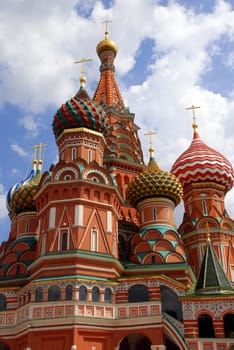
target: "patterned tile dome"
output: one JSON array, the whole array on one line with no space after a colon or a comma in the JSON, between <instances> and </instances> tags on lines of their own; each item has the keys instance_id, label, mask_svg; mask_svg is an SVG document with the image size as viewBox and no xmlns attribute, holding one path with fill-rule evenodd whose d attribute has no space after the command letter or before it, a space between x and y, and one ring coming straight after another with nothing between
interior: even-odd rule
<instances>
[{"instance_id":1,"label":"patterned tile dome","mask_svg":"<svg viewBox=\"0 0 234 350\"><path fill-rule=\"evenodd\" d=\"M187 150L183 152L175 162L172 167L171 172L176 175L181 182L184 187L192 183L211 182L223 186L225 193L231 189L233 185L233 169L231 163L221 154L215 150L207 146L201 139L197 131L195 129L193 140L191 144Z\"/></svg>"},{"instance_id":2,"label":"patterned tile dome","mask_svg":"<svg viewBox=\"0 0 234 350\"><path fill-rule=\"evenodd\" d=\"M27 211L34 211L35 209L35 204L34 197L38 191L38 187L41 176L41 172L36 172L33 177L31 177L26 181L24 181L22 185L15 189L16 190L12 193L11 198L9 204L10 211L16 214Z\"/></svg>"},{"instance_id":3,"label":"patterned tile dome","mask_svg":"<svg viewBox=\"0 0 234 350\"><path fill-rule=\"evenodd\" d=\"M72 98L62 105L57 112L54 117L53 123L52 125L54 134L56 138L66 129L81 128L85 128L105 134L107 130L108 126L106 113L101 106L95 104L90 98L87 93L85 89L81 86L77 94Z\"/></svg>"},{"instance_id":4,"label":"patterned tile dome","mask_svg":"<svg viewBox=\"0 0 234 350\"><path fill-rule=\"evenodd\" d=\"M179 204L182 198L183 194L182 186L176 176L169 172L161 170L157 164L154 158L151 159L147 167L143 173L135 177L130 183L127 190L127 199L131 204L135 206L140 201L146 198L154 196L166 197L170 199L177 205Z\"/></svg>"}]
</instances>

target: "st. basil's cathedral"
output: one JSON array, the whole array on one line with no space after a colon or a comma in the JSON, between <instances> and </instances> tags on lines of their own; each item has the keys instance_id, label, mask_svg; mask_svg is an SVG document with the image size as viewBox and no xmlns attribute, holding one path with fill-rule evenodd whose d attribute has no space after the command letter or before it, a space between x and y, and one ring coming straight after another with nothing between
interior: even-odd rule
<instances>
[{"instance_id":1,"label":"st. basil's cathedral","mask_svg":"<svg viewBox=\"0 0 234 350\"><path fill-rule=\"evenodd\" d=\"M114 61L117 54L117 47L106 30L104 39L97 46L96 50L100 60L100 78L92 99L86 90L84 73L80 79L79 91L58 109L52 120L52 129L58 149L58 162L42 172L42 144L35 146L31 173L26 178L13 185L7 194L7 205L11 225L8 240L0 245L0 350L40 350L44 349L73 350L234 350L234 220L230 218L225 207L225 195L232 188L234 175L231 163L221 154L204 143L199 135L196 117L193 123L193 136L190 146L175 160L170 172L161 169L155 157L151 138L147 165L145 165L135 117L125 105L115 77ZM184 213L182 223L177 227L174 221L174 209L183 199Z\"/></svg>"}]
</instances>

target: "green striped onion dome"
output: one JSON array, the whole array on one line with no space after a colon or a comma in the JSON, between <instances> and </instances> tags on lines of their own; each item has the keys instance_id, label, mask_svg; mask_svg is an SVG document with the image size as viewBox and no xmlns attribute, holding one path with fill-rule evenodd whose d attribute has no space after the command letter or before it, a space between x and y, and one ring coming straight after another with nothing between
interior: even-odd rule
<instances>
[{"instance_id":1,"label":"green striped onion dome","mask_svg":"<svg viewBox=\"0 0 234 350\"><path fill-rule=\"evenodd\" d=\"M108 126L107 123L107 117L105 112L102 107L94 103L89 97L87 93L83 87L81 87L76 95L61 106L58 110L54 117L53 123L52 125L54 134L56 138L66 129L81 128L81 127L89 129L105 134Z\"/></svg>"},{"instance_id":2,"label":"green striped onion dome","mask_svg":"<svg viewBox=\"0 0 234 350\"><path fill-rule=\"evenodd\" d=\"M138 202L146 198L153 197L165 197L170 199L177 205L179 204L183 196L183 191L180 182L176 177L176 176L169 172L161 170L154 159L155 158L151 158L149 164L143 173L135 177L130 183L127 190L127 199L132 206L136 206Z\"/></svg>"}]
</instances>

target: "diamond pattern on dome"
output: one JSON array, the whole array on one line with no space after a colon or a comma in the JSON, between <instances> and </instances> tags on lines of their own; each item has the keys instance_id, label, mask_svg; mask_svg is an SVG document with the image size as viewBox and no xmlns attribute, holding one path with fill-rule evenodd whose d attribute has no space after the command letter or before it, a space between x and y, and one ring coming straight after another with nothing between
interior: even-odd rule
<instances>
[{"instance_id":1,"label":"diamond pattern on dome","mask_svg":"<svg viewBox=\"0 0 234 350\"><path fill-rule=\"evenodd\" d=\"M180 203L183 195L182 187L179 181L176 176L171 173L164 171L160 169L156 170L153 170L149 167L147 167L144 172L133 179L129 185L127 191L127 198L131 205L135 205L141 200L148 197L157 196L161 196L169 198L174 201L176 205Z\"/></svg>"}]
</instances>

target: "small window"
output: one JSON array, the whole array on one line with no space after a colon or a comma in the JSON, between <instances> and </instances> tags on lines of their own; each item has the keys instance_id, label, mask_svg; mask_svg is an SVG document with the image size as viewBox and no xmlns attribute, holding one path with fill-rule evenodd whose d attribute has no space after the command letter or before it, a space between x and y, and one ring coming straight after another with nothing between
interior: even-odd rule
<instances>
[{"instance_id":1,"label":"small window","mask_svg":"<svg viewBox=\"0 0 234 350\"><path fill-rule=\"evenodd\" d=\"M131 302L142 302L149 301L149 294L148 289L145 285L137 284L136 284L129 289L128 294L128 301Z\"/></svg>"},{"instance_id":2,"label":"small window","mask_svg":"<svg viewBox=\"0 0 234 350\"><path fill-rule=\"evenodd\" d=\"M90 148L88 151L88 162L90 163L92 160L92 151Z\"/></svg>"},{"instance_id":3,"label":"small window","mask_svg":"<svg viewBox=\"0 0 234 350\"><path fill-rule=\"evenodd\" d=\"M111 299L112 293L110 288L106 288L105 291L104 297L104 301L107 303L110 303L111 301Z\"/></svg>"},{"instance_id":4,"label":"small window","mask_svg":"<svg viewBox=\"0 0 234 350\"><path fill-rule=\"evenodd\" d=\"M69 284L69 285L66 286L66 292L65 299L68 300L72 300L73 292L73 286Z\"/></svg>"},{"instance_id":5,"label":"small window","mask_svg":"<svg viewBox=\"0 0 234 350\"><path fill-rule=\"evenodd\" d=\"M95 302L99 302L99 288L97 287L93 287L92 292L92 301Z\"/></svg>"},{"instance_id":6,"label":"small window","mask_svg":"<svg viewBox=\"0 0 234 350\"><path fill-rule=\"evenodd\" d=\"M202 201L203 215L207 215L207 210L206 201L204 200Z\"/></svg>"},{"instance_id":7,"label":"small window","mask_svg":"<svg viewBox=\"0 0 234 350\"><path fill-rule=\"evenodd\" d=\"M71 180L71 176L69 175L65 175L64 178L65 181L70 181Z\"/></svg>"},{"instance_id":8,"label":"small window","mask_svg":"<svg viewBox=\"0 0 234 350\"><path fill-rule=\"evenodd\" d=\"M64 251L67 250L67 239L68 237L67 233L62 233L62 248L61 246L62 249L60 250Z\"/></svg>"},{"instance_id":9,"label":"small window","mask_svg":"<svg viewBox=\"0 0 234 350\"><path fill-rule=\"evenodd\" d=\"M98 251L98 231L94 229L91 232L91 251L96 252Z\"/></svg>"},{"instance_id":10,"label":"small window","mask_svg":"<svg viewBox=\"0 0 234 350\"><path fill-rule=\"evenodd\" d=\"M100 182L99 181L97 177L92 177L92 181L96 183Z\"/></svg>"},{"instance_id":11,"label":"small window","mask_svg":"<svg viewBox=\"0 0 234 350\"><path fill-rule=\"evenodd\" d=\"M223 319L224 323L224 328L225 338L234 338L234 314L226 314Z\"/></svg>"},{"instance_id":12,"label":"small window","mask_svg":"<svg viewBox=\"0 0 234 350\"><path fill-rule=\"evenodd\" d=\"M58 285L55 285L51 286L48 290L48 301L59 301L60 299L60 289Z\"/></svg>"},{"instance_id":13,"label":"small window","mask_svg":"<svg viewBox=\"0 0 234 350\"><path fill-rule=\"evenodd\" d=\"M72 148L72 160L75 160L76 158L76 148Z\"/></svg>"},{"instance_id":14,"label":"small window","mask_svg":"<svg viewBox=\"0 0 234 350\"><path fill-rule=\"evenodd\" d=\"M7 308L7 303L6 296L4 294L0 294L0 311L5 311Z\"/></svg>"},{"instance_id":15,"label":"small window","mask_svg":"<svg viewBox=\"0 0 234 350\"><path fill-rule=\"evenodd\" d=\"M207 314L202 314L204 315L199 316L198 320L198 324L199 338L215 338L215 334L213 325L213 321L211 317Z\"/></svg>"},{"instance_id":16,"label":"small window","mask_svg":"<svg viewBox=\"0 0 234 350\"><path fill-rule=\"evenodd\" d=\"M35 302L42 302L43 298L43 292L42 287L38 287L35 292Z\"/></svg>"},{"instance_id":17,"label":"small window","mask_svg":"<svg viewBox=\"0 0 234 350\"><path fill-rule=\"evenodd\" d=\"M153 221L156 221L157 217L157 213L156 208L153 208L152 212L153 216Z\"/></svg>"},{"instance_id":18,"label":"small window","mask_svg":"<svg viewBox=\"0 0 234 350\"><path fill-rule=\"evenodd\" d=\"M28 233L29 231L29 222L30 221L26 220L25 227L25 232Z\"/></svg>"},{"instance_id":19,"label":"small window","mask_svg":"<svg viewBox=\"0 0 234 350\"><path fill-rule=\"evenodd\" d=\"M84 301L86 301L87 297L87 288L85 286L81 285L79 289L79 300Z\"/></svg>"}]
</instances>

